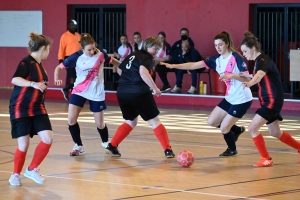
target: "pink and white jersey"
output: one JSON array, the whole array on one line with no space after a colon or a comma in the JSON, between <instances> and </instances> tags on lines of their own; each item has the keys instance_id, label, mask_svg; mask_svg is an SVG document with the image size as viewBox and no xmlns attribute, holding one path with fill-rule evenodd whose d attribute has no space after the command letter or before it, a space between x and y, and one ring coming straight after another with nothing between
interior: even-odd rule
<instances>
[{"instance_id":1,"label":"pink and white jersey","mask_svg":"<svg viewBox=\"0 0 300 200\"><path fill-rule=\"evenodd\" d=\"M91 57L84 54L82 50L81 50L68 57L62 64L66 67L72 67L76 66L76 73L77 77L75 81L74 86L72 93L83 97L89 100L98 101L104 101L105 99L104 85L103 70L104 62L108 63L111 58L107 56L107 54L99 51L98 53ZM73 64L76 62L76 65Z\"/></svg>"},{"instance_id":2,"label":"pink and white jersey","mask_svg":"<svg viewBox=\"0 0 300 200\"><path fill-rule=\"evenodd\" d=\"M230 74L238 74L241 72L246 72L248 71L246 63L242 57L238 54L234 52L232 52L227 58L223 59L223 58L220 54L215 56L210 57L203 61L201 61L205 64L206 68L210 68L213 69L218 72L219 75ZM233 78L225 81L226 86L227 86L225 98L227 101L233 105L240 104L250 101L253 99L251 91L248 87L244 88L242 82L239 81Z\"/></svg>"},{"instance_id":3,"label":"pink and white jersey","mask_svg":"<svg viewBox=\"0 0 300 200\"><path fill-rule=\"evenodd\" d=\"M132 48L130 44L128 47L125 47L122 45L121 44L115 52L119 54L121 57L120 56L120 61L123 61L128 55L132 53Z\"/></svg>"}]
</instances>

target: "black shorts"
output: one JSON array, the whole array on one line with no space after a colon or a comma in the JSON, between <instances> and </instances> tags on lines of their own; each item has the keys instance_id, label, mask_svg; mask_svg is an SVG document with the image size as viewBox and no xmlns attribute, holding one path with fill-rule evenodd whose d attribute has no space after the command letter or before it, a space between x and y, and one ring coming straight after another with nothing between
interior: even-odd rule
<instances>
[{"instance_id":1,"label":"black shorts","mask_svg":"<svg viewBox=\"0 0 300 200\"><path fill-rule=\"evenodd\" d=\"M52 131L52 127L49 119L48 114L42 114L44 115L40 115L29 117L25 117L12 120L11 123L12 127L11 132L12 138L18 138L23 136L30 135L31 138L39 132L41 131L48 130Z\"/></svg>"},{"instance_id":2,"label":"black shorts","mask_svg":"<svg viewBox=\"0 0 300 200\"><path fill-rule=\"evenodd\" d=\"M243 116L251 106L252 102L252 100L241 104L233 105L229 103L226 99L224 99L218 104L218 108L219 107L225 111L230 115L236 118L237 118L241 119Z\"/></svg>"},{"instance_id":3,"label":"black shorts","mask_svg":"<svg viewBox=\"0 0 300 200\"><path fill-rule=\"evenodd\" d=\"M156 105L156 103L151 92L149 90L149 92L141 94L142 93L118 93L117 91L117 96L121 111L122 111L123 119L132 121L133 120L139 115L141 116L144 121L147 121L154 118L158 116L160 112L159 111Z\"/></svg>"},{"instance_id":4,"label":"black shorts","mask_svg":"<svg viewBox=\"0 0 300 200\"><path fill-rule=\"evenodd\" d=\"M256 113L266 120L267 120L267 123L265 124L270 124L277 120L282 121L283 119L279 111L267 108L268 107L263 106L257 110Z\"/></svg>"},{"instance_id":5,"label":"black shorts","mask_svg":"<svg viewBox=\"0 0 300 200\"><path fill-rule=\"evenodd\" d=\"M90 107L90 111L95 112L100 112L106 109L107 108L105 102L103 101L95 101L89 100ZM83 108L85 103L87 99L81 96L74 94L72 94L70 98L70 99L69 103Z\"/></svg>"}]
</instances>

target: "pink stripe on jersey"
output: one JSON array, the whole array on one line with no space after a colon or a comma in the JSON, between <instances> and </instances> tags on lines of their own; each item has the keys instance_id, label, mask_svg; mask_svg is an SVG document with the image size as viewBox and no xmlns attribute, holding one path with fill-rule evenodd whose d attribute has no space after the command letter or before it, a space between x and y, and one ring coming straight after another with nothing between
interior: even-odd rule
<instances>
[{"instance_id":1,"label":"pink stripe on jersey","mask_svg":"<svg viewBox=\"0 0 300 200\"><path fill-rule=\"evenodd\" d=\"M130 53L130 49L131 51L130 47L127 47L127 48L124 54L123 58L127 57Z\"/></svg>"},{"instance_id":2,"label":"pink stripe on jersey","mask_svg":"<svg viewBox=\"0 0 300 200\"><path fill-rule=\"evenodd\" d=\"M236 61L234 56L232 54L231 57L227 64L226 68L225 69L225 74L232 74L232 72L234 69L236 65ZM230 90L231 84L230 86L231 79L227 79L225 82L227 87L226 89L226 93L225 96L228 96L228 91Z\"/></svg>"},{"instance_id":3,"label":"pink stripe on jersey","mask_svg":"<svg viewBox=\"0 0 300 200\"><path fill-rule=\"evenodd\" d=\"M88 74L84 80L80 83L76 85L73 89L72 94L79 93L81 93L90 86L91 82L98 76L99 70L102 65L104 62L104 55L102 52L100 56L99 56L91 70L88 73Z\"/></svg>"},{"instance_id":4,"label":"pink stripe on jersey","mask_svg":"<svg viewBox=\"0 0 300 200\"><path fill-rule=\"evenodd\" d=\"M161 58L163 58L166 50L166 46L165 46L160 53L158 57Z\"/></svg>"},{"instance_id":5,"label":"pink stripe on jersey","mask_svg":"<svg viewBox=\"0 0 300 200\"><path fill-rule=\"evenodd\" d=\"M199 61L203 63L206 69L210 69L203 60L201 61Z\"/></svg>"}]
</instances>

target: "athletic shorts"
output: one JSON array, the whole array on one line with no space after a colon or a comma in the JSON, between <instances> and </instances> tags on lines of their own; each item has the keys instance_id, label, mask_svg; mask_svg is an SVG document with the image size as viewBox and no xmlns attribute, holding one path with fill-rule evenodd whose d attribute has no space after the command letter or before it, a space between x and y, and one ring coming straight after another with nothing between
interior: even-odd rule
<instances>
[{"instance_id":1,"label":"athletic shorts","mask_svg":"<svg viewBox=\"0 0 300 200\"><path fill-rule=\"evenodd\" d=\"M117 91L117 96L120 108L122 112L123 117L125 120L129 120L131 121L135 119L139 114L145 122L146 121L147 121L154 118L158 116L160 112L159 111L156 105L156 103L153 96L151 92L150 91L146 93L118 93Z\"/></svg>"},{"instance_id":2,"label":"athletic shorts","mask_svg":"<svg viewBox=\"0 0 300 200\"><path fill-rule=\"evenodd\" d=\"M90 107L90 111L95 112L100 112L106 109L107 108L105 102L103 101L95 101L89 100ZM85 103L87 99L81 96L74 94L72 94L70 98L70 99L69 103L83 108Z\"/></svg>"},{"instance_id":3,"label":"athletic shorts","mask_svg":"<svg viewBox=\"0 0 300 200\"><path fill-rule=\"evenodd\" d=\"M256 113L266 120L267 120L267 123L265 124L270 124L277 120L282 121L283 119L279 111L278 111L271 109L268 108L264 106L263 106L257 110Z\"/></svg>"},{"instance_id":4,"label":"athletic shorts","mask_svg":"<svg viewBox=\"0 0 300 200\"><path fill-rule=\"evenodd\" d=\"M252 100L241 104L233 105L229 103L226 99L224 99L218 104L218 108L219 107L225 111L230 115L236 118L237 118L241 119L243 116L251 106L252 102Z\"/></svg>"},{"instance_id":5,"label":"athletic shorts","mask_svg":"<svg viewBox=\"0 0 300 200\"><path fill-rule=\"evenodd\" d=\"M11 126L12 124L11 132L12 138L18 138L22 136L30 135L31 138L38 133L45 130L49 130L52 131L52 127L47 113L42 115L33 116L29 117L25 117L11 120Z\"/></svg>"}]
</instances>

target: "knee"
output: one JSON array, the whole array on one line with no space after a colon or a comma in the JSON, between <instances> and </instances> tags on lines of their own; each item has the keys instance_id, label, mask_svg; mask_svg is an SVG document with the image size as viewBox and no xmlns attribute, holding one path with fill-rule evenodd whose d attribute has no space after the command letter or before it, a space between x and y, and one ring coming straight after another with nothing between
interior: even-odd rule
<instances>
[{"instance_id":1,"label":"knee","mask_svg":"<svg viewBox=\"0 0 300 200\"><path fill-rule=\"evenodd\" d=\"M249 125L248 127L248 131L252 137L252 138L257 136L258 134L257 135L258 130L255 126Z\"/></svg>"},{"instance_id":2,"label":"knee","mask_svg":"<svg viewBox=\"0 0 300 200\"><path fill-rule=\"evenodd\" d=\"M208 124L209 125L213 127L215 127L219 126L220 123L218 123L212 119L208 118L207 122Z\"/></svg>"},{"instance_id":3,"label":"knee","mask_svg":"<svg viewBox=\"0 0 300 200\"><path fill-rule=\"evenodd\" d=\"M53 142L53 132L52 131L48 131L46 132L48 133L44 134L43 135L41 138L42 142L46 144L52 144Z\"/></svg>"},{"instance_id":4,"label":"knee","mask_svg":"<svg viewBox=\"0 0 300 200\"><path fill-rule=\"evenodd\" d=\"M282 134L280 130L278 131L270 131L270 135L274 137L279 139L282 135Z\"/></svg>"},{"instance_id":5,"label":"knee","mask_svg":"<svg viewBox=\"0 0 300 200\"><path fill-rule=\"evenodd\" d=\"M29 142L25 142L27 143L18 144L18 149L23 152L27 152L29 146Z\"/></svg>"}]
</instances>

